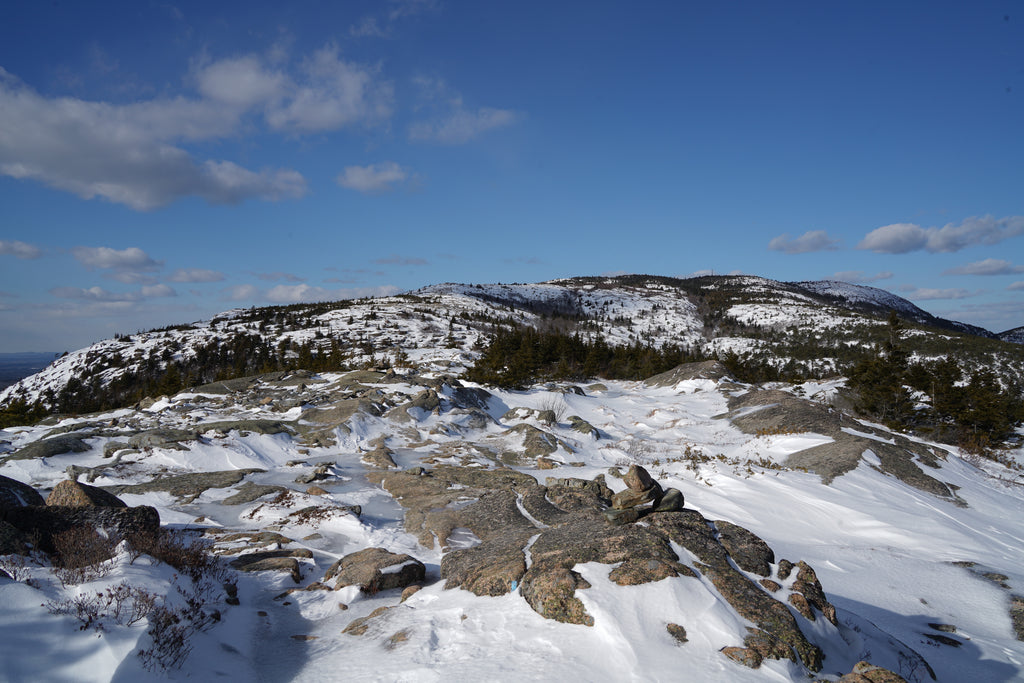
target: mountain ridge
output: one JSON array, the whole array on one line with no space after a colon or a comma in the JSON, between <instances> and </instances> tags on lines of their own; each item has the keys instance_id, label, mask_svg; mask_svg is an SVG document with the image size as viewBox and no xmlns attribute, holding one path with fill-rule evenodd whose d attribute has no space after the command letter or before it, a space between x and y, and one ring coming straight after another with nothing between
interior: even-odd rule
<instances>
[{"instance_id":1,"label":"mountain ridge","mask_svg":"<svg viewBox=\"0 0 1024 683\"><path fill-rule=\"evenodd\" d=\"M1019 347L1000 347L999 336L971 325L939 319L903 298L877 288L825 280L786 283L751 275L703 276L683 279L648 275L582 276L529 284L480 284L440 283L389 297L230 310L204 321L115 337L72 352L0 393L0 406L18 400L54 405L60 393L83 384L99 391L129 374L152 373L178 363L183 374L216 356L228 364L235 354L260 352L279 366L297 360L300 353L320 358L332 353L349 367L367 365L395 353L411 355L416 362L446 365L457 374L473 364L486 340L495 330L519 325L554 327L588 336L600 335L609 345L680 345L708 358L732 354L794 373L816 376L839 372L851 362L855 349L879 342L889 309L920 328L913 334L932 348L919 350L923 356L938 357L956 334L980 348L966 359L980 367L992 353L1007 359L996 364L1013 380L1024 379L1024 355ZM196 373L197 384L216 378ZM237 370L260 370L254 362Z\"/></svg>"}]
</instances>

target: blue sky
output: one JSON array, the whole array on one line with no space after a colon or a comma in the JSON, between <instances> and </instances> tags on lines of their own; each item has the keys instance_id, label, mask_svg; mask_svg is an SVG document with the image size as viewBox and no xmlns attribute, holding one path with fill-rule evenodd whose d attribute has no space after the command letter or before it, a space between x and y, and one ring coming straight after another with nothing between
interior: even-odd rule
<instances>
[{"instance_id":1,"label":"blue sky","mask_svg":"<svg viewBox=\"0 0 1024 683\"><path fill-rule=\"evenodd\" d=\"M1000 331L1024 324L1024 16L1018 2L463 2L452 0L266 3L199 2L49 3L4 2L0 35L0 352L74 349L115 334L201 319L233 307L391 293L439 282L532 282L567 276L626 272L671 275L743 272L783 280L836 278L886 288L936 314Z\"/></svg>"}]
</instances>

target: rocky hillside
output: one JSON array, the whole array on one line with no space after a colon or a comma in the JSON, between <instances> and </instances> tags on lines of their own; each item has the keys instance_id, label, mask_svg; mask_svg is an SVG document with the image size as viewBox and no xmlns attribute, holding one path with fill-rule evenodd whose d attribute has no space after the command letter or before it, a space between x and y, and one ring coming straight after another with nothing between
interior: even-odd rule
<instances>
[{"instance_id":1,"label":"rocky hillside","mask_svg":"<svg viewBox=\"0 0 1024 683\"><path fill-rule=\"evenodd\" d=\"M844 413L834 402L841 381L767 385L744 385L713 361L685 365L646 380L540 385L521 392L477 385L453 377L469 350L421 348L420 367L340 372L278 372L225 380L121 409L0 431L0 585L0 660L12 679L134 680L229 677L253 680L670 680L683 671L701 681L912 681L1011 680L1024 674L1024 549L1007 539L1024 537L1021 451L1006 451L1003 464L962 455L958 450L897 434ZM105 530L103 551L89 559L69 552L60 533L69 527ZM385 302L372 309L385 330Z\"/></svg>"},{"instance_id":2,"label":"rocky hillside","mask_svg":"<svg viewBox=\"0 0 1024 683\"><path fill-rule=\"evenodd\" d=\"M494 331L524 325L601 339L610 345L679 345L698 357L713 358L731 354L743 362L763 366L789 377L822 377L842 372L868 349L885 338L886 315L893 309L912 327L906 343L918 358L942 358L954 347L960 363L994 369L1008 384L1024 382L1024 346L994 339L990 332L933 317L905 300L879 289L833 282L782 283L752 276L699 277L684 280L646 276L624 276L613 278L576 278L537 284L505 285L437 285L404 295L363 300L228 311L208 321L122 336L68 354L41 372L0 393L0 406L17 400L72 412L133 403L143 397L263 371L294 369L352 369L404 363L457 376L474 363Z\"/></svg>"}]
</instances>

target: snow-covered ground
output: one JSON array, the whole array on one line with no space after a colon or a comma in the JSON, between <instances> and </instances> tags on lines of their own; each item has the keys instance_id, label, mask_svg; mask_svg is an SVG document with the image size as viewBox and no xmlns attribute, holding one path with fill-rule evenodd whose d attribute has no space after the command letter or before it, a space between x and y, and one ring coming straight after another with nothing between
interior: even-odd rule
<instances>
[{"instance_id":1,"label":"snow-covered ground","mask_svg":"<svg viewBox=\"0 0 1024 683\"><path fill-rule=\"evenodd\" d=\"M238 574L240 606L220 606L221 620L193 637L194 649L181 668L158 674L145 670L135 652L149 646L147 623L80 630L77 619L45 610L45 602L100 591L124 580L160 595L173 594L174 575L166 566L120 555L106 578L63 588L46 567L28 566L18 581L0 579L0 679L15 681L257 680L298 681L584 680L589 681L804 681L809 672L790 661L767 660L759 669L747 669L721 655L722 646L741 645L747 626L707 579L679 578L622 587L607 579L612 566L589 562L575 568L592 586L577 592L595 623L592 627L559 623L539 616L515 591L499 597L479 597L461 589L446 590L439 577L440 549L423 547L402 525L403 509L386 491L368 482L362 454L383 436L400 468L471 459L494 466L474 450L511 442L506 430L523 420L504 417L511 408L557 409L561 419L554 427L526 418L568 444L551 454L556 470L516 467L543 482L547 476L593 478L613 467L640 463L665 487L679 488L689 507L711 520L727 520L757 533L783 558L810 563L838 614L839 624L800 622L806 633L827 655L818 680L834 680L863 659L891 669L911 681L931 681L925 669L899 653L914 650L927 660L939 682L1024 680L1024 643L1015 639L1008 610L1012 594L1024 594L1024 489L1019 472L954 454L929 473L955 486L966 507L918 490L873 468L870 453L856 469L825 486L817 475L784 468L787 455L831 440L816 433L744 434L724 418L729 393L712 380L688 380L667 388L612 381L584 387L585 396L539 387L523 392L493 391L486 408L494 423L472 426L447 400L433 413L410 408L411 421L359 414L329 447L313 447L296 436L205 432L201 440L181 442L185 450L155 446L130 455L91 482L100 487L147 481L155 474L261 468L246 481L290 487L295 493L279 505L271 495L243 505L222 504L238 487L209 489L193 500L176 499L168 493L122 494L125 503L156 506L164 525L194 529L257 530L270 526L313 555L300 560L304 585L319 580L334 561L361 548L380 547L417 558L427 566L424 588L400 604L397 590L364 595L355 587L280 594L296 585L284 572ZM185 393L142 410L76 418L79 423L203 429L201 424L226 419L302 420L309 404L284 412L227 398ZM2 462L0 473L45 491L63 480L67 466L104 467L103 447L116 437L92 436L88 452ZM0 430L1 448L11 452L45 436L54 426ZM362 505L361 517L340 513L317 522L288 515L311 505ZM328 494L312 496L295 479L326 460L334 464L330 478L317 482ZM417 394L423 387L394 381L372 385L396 404ZM360 636L341 633L347 625L383 606L393 607ZM569 415L577 415L597 428L599 439L570 429ZM689 641L680 645L665 632L666 621L685 625ZM324 383L293 390L325 393L340 376L323 375ZM821 383L801 388L808 395L826 395L835 387ZM959 647L934 639L936 623ZM691 564L694 558L679 547L680 561ZM1003 588L982 573L1003 575ZM608 476L609 487L622 489L621 480Z\"/></svg>"}]
</instances>

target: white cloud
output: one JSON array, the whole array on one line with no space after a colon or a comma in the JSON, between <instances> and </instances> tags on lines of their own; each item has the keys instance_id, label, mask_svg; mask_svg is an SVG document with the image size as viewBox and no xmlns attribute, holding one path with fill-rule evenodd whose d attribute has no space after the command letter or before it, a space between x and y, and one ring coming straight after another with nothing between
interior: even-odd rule
<instances>
[{"instance_id":1,"label":"white cloud","mask_svg":"<svg viewBox=\"0 0 1024 683\"><path fill-rule=\"evenodd\" d=\"M168 279L173 282L186 283L206 283L223 281L226 277L222 272L204 269L192 268L190 269L177 269L170 275Z\"/></svg>"},{"instance_id":2,"label":"white cloud","mask_svg":"<svg viewBox=\"0 0 1024 683\"><path fill-rule=\"evenodd\" d=\"M774 238L769 243L769 250L780 251L789 254L797 254L838 249L840 241L831 237L823 230L807 231L799 237L793 238L787 233Z\"/></svg>"},{"instance_id":3,"label":"white cloud","mask_svg":"<svg viewBox=\"0 0 1024 683\"><path fill-rule=\"evenodd\" d=\"M883 226L872 231L859 243L857 248L882 253L900 254L918 250L924 248L928 240L927 232L918 225L901 223Z\"/></svg>"},{"instance_id":4,"label":"white cloud","mask_svg":"<svg viewBox=\"0 0 1024 683\"><path fill-rule=\"evenodd\" d=\"M395 162L384 162L363 167L357 166L347 166L337 178L337 183L343 187L365 193L379 193L392 190L396 184L404 182L409 176L408 171Z\"/></svg>"},{"instance_id":5,"label":"white cloud","mask_svg":"<svg viewBox=\"0 0 1024 683\"><path fill-rule=\"evenodd\" d=\"M950 223L940 228L931 227L925 228L915 224L900 223L880 227L867 234L857 248L883 253L900 254L924 249L933 253L952 253L974 245L993 245L1010 238L1024 234L1024 216L1011 216L998 219L992 216L968 217L959 224Z\"/></svg>"},{"instance_id":6,"label":"white cloud","mask_svg":"<svg viewBox=\"0 0 1024 683\"><path fill-rule=\"evenodd\" d=\"M261 296L261 290L255 286L246 284L247 285L238 285L226 288L223 293L225 298L232 301L246 301L259 299Z\"/></svg>"},{"instance_id":7,"label":"white cloud","mask_svg":"<svg viewBox=\"0 0 1024 683\"><path fill-rule=\"evenodd\" d=\"M920 301L923 300L943 300L962 299L974 297L984 293L980 291L971 292L965 289L953 288L947 289L925 288L918 288L914 286L903 286L899 290L904 293L907 298Z\"/></svg>"},{"instance_id":8,"label":"white cloud","mask_svg":"<svg viewBox=\"0 0 1024 683\"><path fill-rule=\"evenodd\" d=\"M20 259L36 259L42 256L42 250L36 246L23 242L15 240L11 241L4 240L0 240L0 255L12 255Z\"/></svg>"},{"instance_id":9,"label":"white cloud","mask_svg":"<svg viewBox=\"0 0 1024 683\"><path fill-rule=\"evenodd\" d=\"M389 82L377 80L379 69L341 60L336 46L327 45L302 63L302 81L291 84L287 101L269 108L266 115L267 123L274 129L307 132L331 130L358 123L372 124L390 117L393 106L393 87Z\"/></svg>"},{"instance_id":10,"label":"white cloud","mask_svg":"<svg viewBox=\"0 0 1024 683\"><path fill-rule=\"evenodd\" d=\"M1007 290L1014 291L1024 291L1024 281L1018 281L1011 284L1007 286Z\"/></svg>"},{"instance_id":11,"label":"white cloud","mask_svg":"<svg viewBox=\"0 0 1024 683\"><path fill-rule=\"evenodd\" d=\"M154 276L144 273L128 271L116 271L104 274L104 278L126 284L137 285L154 285L158 280Z\"/></svg>"},{"instance_id":12,"label":"white cloud","mask_svg":"<svg viewBox=\"0 0 1024 683\"><path fill-rule=\"evenodd\" d=\"M1024 266L1013 265L1011 262L1000 259L989 258L981 261L974 262L961 266L946 270L943 274L968 275L1003 275L1024 273Z\"/></svg>"},{"instance_id":13,"label":"white cloud","mask_svg":"<svg viewBox=\"0 0 1024 683\"><path fill-rule=\"evenodd\" d=\"M53 288L49 290L52 295L59 298L72 299L78 299L105 302L132 302L137 301L142 297L138 292L119 293L111 292L100 287L96 286L85 289L77 287L67 286Z\"/></svg>"},{"instance_id":14,"label":"white cloud","mask_svg":"<svg viewBox=\"0 0 1024 683\"><path fill-rule=\"evenodd\" d=\"M888 271L884 271L871 275L867 274L862 271L840 271L832 275L831 279L857 284L864 284L892 278L894 273Z\"/></svg>"},{"instance_id":15,"label":"white cloud","mask_svg":"<svg viewBox=\"0 0 1024 683\"><path fill-rule=\"evenodd\" d=\"M467 108L460 94L451 92L447 85L439 79L419 78L413 81L420 89L421 105L417 108L427 113L426 119L413 123L409 128L409 139L416 141L434 142L444 144L463 144L490 130L510 125L520 118L518 114L511 110L488 107Z\"/></svg>"},{"instance_id":16,"label":"white cloud","mask_svg":"<svg viewBox=\"0 0 1024 683\"><path fill-rule=\"evenodd\" d=\"M145 271L159 269L163 263L153 259L141 249L134 247L118 250L107 247L89 247L79 246L72 249L73 256L83 265L91 269L108 269L134 271Z\"/></svg>"},{"instance_id":17,"label":"white cloud","mask_svg":"<svg viewBox=\"0 0 1024 683\"><path fill-rule=\"evenodd\" d=\"M87 199L100 198L139 210L150 210L186 196L199 196L214 204L235 203L250 198L273 200L302 197L307 191L304 178L292 169L249 171L230 161L198 160L181 147L182 143L223 138L238 133L247 107L260 103L269 107L289 104L281 99L286 93L310 101L312 87L300 88L277 73L262 69L251 57L213 63L200 72L197 82L205 98L165 97L123 105L65 97L45 97L25 85L0 67L0 174L19 179L33 180ZM337 96L338 86L329 86L325 100ZM306 119L294 117L300 124Z\"/></svg>"},{"instance_id":18,"label":"white cloud","mask_svg":"<svg viewBox=\"0 0 1024 683\"><path fill-rule=\"evenodd\" d=\"M264 68L259 58L255 54L231 59L225 59L205 66L197 74L198 90L206 97L228 105L245 109L253 106L277 101L283 98L289 83L288 76L278 71L271 71Z\"/></svg>"},{"instance_id":19,"label":"white cloud","mask_svg":"<svg viewBox=\"0 0 1024 683\"><path fill-rule=\"evenodd\" d=\"M176 297L177 293L173 288L165 284L159 284L151 286L146 286L142 287L141 292L142 296L148 298Z\"/></svg>"}]
</instances>

